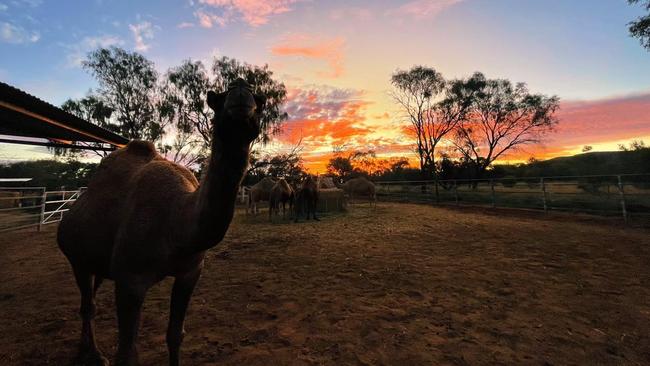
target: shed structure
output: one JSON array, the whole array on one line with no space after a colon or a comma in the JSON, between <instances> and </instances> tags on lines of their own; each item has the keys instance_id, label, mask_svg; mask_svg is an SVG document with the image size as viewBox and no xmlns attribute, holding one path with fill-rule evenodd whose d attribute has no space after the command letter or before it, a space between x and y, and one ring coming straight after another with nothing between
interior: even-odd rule
<instances>
[{"instance_id":1,"label":"shed structure","mask_svg":"<svg viewBox=\"0 0 650 366\"><path fill-rule=\"evenodd\" d=\"M7 143L94 150L112 150L124 146L128 143L128 139L106 129L93 124L21 90L0 81L0 143ZM87 144L96 144L91 147Z\"/></svg>"}]
</instances>

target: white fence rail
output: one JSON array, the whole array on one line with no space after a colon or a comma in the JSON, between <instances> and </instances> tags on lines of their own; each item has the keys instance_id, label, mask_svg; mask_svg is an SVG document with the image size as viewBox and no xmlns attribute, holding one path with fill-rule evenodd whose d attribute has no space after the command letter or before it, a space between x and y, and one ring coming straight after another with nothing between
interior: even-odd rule
<instances>
[{"instance_id":1,"label":"white fence rail","mask_svg":"<svg viewBox=\"0 0 650 366\"><path fill-rule=\"evenodd\" d=\"M55 223L60 221L65 213L69 210L71 205L83 192L85 187L78 190L70 190L48 191L43 187L0 187L0 232L35 227L39 230L45 225Z\"/></svg>"}]
</instances>

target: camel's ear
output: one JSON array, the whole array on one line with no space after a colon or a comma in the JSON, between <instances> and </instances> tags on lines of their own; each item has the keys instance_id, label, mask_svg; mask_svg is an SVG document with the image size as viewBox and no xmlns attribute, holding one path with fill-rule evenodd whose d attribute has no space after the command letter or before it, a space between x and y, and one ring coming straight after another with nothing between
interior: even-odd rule
<instances>
[{"instance_id":1,"label":"camel's ear","mask_svg":"<svg viewBox=\"0 0 650 366\"><path fill-rule=\"evenodd\" d=\"M218 112L222 110L224 106L226 97L226 93L220 93L218 94L211 90L207 92L207 102L209 106L213 111Z\"/></svg>"},{"instance_id":2,"label":"camel's ear","mask_svg":"<svg viewBox=\"0 0 650 366\"><path fill-rule=\"evenodd\" d=\"M258 113L261 113L264 109L265 108L267 99L266 96L259 94L255 94L254 97L256 104L257 109L256 109Z\"/></svg>"}]
</instances>

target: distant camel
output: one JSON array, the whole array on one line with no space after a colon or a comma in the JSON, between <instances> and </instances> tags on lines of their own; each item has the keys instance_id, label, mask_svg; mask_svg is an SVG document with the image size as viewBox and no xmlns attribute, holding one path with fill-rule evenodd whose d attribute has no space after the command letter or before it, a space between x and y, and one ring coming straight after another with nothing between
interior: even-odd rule
<instances>
[{"instance_id":1,"label":"distant camel","mask_svg":"<svg viewBox=\"0 0 650 366\"><path fill-rule=\"evenodd\" d=\"M273 212L274 214L279 215L280 204L282 204L282 210L283 218L286 217L286 204L289 203L289 211L291 212L293 207L294 195L294 191L286 181L284 178L281 178L273 187L270 193L269 202L269 218L272 219Z\"/></svg>"},{"instance_id":2,"label":"distant camel","mask_svg":"<svg viewBox=\"0 0 650 366\"><path fill-rule=\"evenodd\" d=\"M257 204L262 201L269 201L271 191L274 186L276 182L273 178L269 177L265 177L259 182L251 187L249 191L249 200L247 209L246 213L250 210L251 213L256 214L259 212Z\"/></svg>"},{"instance_id":3,"label":"distant camel","mask_svg":"<svg viewBox=\"0 0 650 366\"><path fill-rule=\"evenodd\" d=\"M260 116L265 104L265 97L252 94L252 87L242 79L236 79L224 93L207 92L207 103L214 111L211 153L208 170L200 184L189 170L165 159L157 153L152 142L131 141L127 146L112 153L102 160L86 191L63 218L58 229L58 243L71 265L81 294L80 313L83 321L79 351L73 365L107 366L108 362L96 345L93 319L96 313L95 296L103 278L114 279L119 335L115 365L138 365L136 345L142 305L148 289L169 275L175 278L171 295L169 323L166 336L170 366L179 365L179 351L183 336L184 320L189 301L202 269L206 250L218 244L225 235L233 217L237 193L249 161L250 145L260 134Z\"/></svg>"},{"instance_id":4,"label":"distant camel","mask_svg":"<svg viewBox=\"0 0 650 366\"><path fill-rule=\"evenodd\" d=\"M319 220L316 216L316 212L318 204L319 192L317 181L309 174L302 183L297 191L294 207L294 222L298 222L299 218L302 213L306 213L306 219L309 220L311 214L314 220L319 221Z\"/></svg>"},{"instance_id":5,"label":"distant camel","mask_svg":"<svg viewBox=\"0 0 650 366\"><path fill-rule=\"evenodd\" d=\"M367 197L372 204L376 205L376 190L375 186L372 182L367 179L363 177L353 178L342 184L338 185L340 189L341 189L349 196L351 202L355 197Z\"/></svg>"},{"instance_id":6,"label":"distant camel","mask_svg":"<svg viewBox=\"0 0 650 366\"><path fill-rule=\"evenodd\" d=\"M0 192L0 209L4 209L17 207L21 207L21 192L6 192Z\"/></svg>"}]
</instances>

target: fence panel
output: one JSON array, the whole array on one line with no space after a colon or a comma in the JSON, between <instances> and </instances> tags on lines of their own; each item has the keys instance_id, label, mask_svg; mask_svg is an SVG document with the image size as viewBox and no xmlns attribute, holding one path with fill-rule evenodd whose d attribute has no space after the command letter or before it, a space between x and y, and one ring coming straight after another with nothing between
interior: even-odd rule
<instances>
[{"instance_id":1,"label":"fence panel","mask_svg":"<svg viewBox=\"0 0 650 366\"><path fill-rule=\"evenodd\" d=\"M376 181L378 198L385 201L452 204L492 207L502 207L580 212L611 216L619 216L626 220L630 217L650 217L650 174L638 175L561 176L478 179L438 180L437 198L433 179L429 181Z\"/></svg>"},{"instance_id":2,"label":"fence panel","mask_svg":"<svg viewBox=\"0 0 650 366\"><path fill-rule=\"evenodd\" d=\"M59 222L65 213L69 210L70 206L83 192L85 188L69 191L65 190L57 191L48 191L43 187L0 187L0 232L20 229L32 227L36 227L40 230L43 225Z\"/></svg>"}]
</instances>

